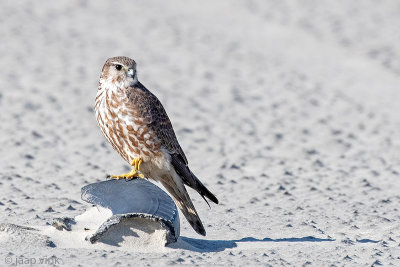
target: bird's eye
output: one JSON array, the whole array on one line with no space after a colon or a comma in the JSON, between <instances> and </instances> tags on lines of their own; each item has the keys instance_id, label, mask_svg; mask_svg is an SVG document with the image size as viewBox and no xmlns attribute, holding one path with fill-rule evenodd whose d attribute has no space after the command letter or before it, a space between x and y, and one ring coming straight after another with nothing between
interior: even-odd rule
<instances>
[{"instance_id":1,"label":"bird's eye","mask_svg":"<svg viewBox=\"0 0 400 267\"><path fill-rule=\"evenodd\" d=\"M122 65L117 64L116 66L115 64L115 68L118 70L121 70L122 69Z\"/></svg>"}]
</instances>

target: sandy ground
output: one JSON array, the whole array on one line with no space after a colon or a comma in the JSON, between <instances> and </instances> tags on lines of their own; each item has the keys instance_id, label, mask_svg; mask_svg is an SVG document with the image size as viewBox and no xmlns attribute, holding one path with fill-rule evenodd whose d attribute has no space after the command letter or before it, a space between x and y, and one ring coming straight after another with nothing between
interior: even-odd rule
<instances>
[{"instance_id":1,"label":"sandy ground","mask_svg":"<svg viewBox=\"0 0 400 267\"><path fill-rule=\"evenodd\" d=\"M343 266L400 265L400 31L399 1L344 1L167 1L9 1L1 3L0 14L0 120L0 223L44 227L55 217L80 215L89 205L80 199L80 188L92 182L104 180L106 173L119 173L129 168L102 136L94 117L93 106L101 68L106 58L121 55L131 56L138 62L139 80L159 97L167 111L192 169L218 197L221 204L209 207L194 191L190 192L208 232L206 239L197 235L185 220L181 220L181 239L175 246L143 252L77 248L60 248L46 238L0 231L0 266L9 256L13 264L19 258L58 258L67 266L124 266L177 264L200 265Z\"/></svg>"}]
</instances>

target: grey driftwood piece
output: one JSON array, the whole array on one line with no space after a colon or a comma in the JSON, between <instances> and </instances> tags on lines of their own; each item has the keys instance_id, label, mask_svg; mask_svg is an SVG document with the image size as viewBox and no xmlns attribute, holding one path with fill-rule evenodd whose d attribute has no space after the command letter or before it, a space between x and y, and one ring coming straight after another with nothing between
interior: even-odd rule
<instances>
[{"instance_id":1,"label":"grey driftwood piece","mask_svg":"<svg viewBox=\"0 0 400 267\"><path fill-rule=\"evenodd\" d=\"M98 241L110 231L120 225L128 223L130 227L135 228L142 229L144 223L146 231L153 231L155 223L161 229L165 229L166 233L166 244L176 242L180 233L179 214L176 205L170 196L158 187L145 179L135 179L130 181L122 180L108 180L87 185L81 189L81 197L84 201L110 209L113 215L105 221L88 240L93 243Z\"/></svg>"}]
</instances>

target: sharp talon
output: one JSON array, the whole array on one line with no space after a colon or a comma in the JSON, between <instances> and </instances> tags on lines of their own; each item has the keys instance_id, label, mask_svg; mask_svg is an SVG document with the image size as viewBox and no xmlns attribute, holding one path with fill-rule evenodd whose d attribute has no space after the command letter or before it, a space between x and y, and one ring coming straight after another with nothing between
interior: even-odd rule
<instances>
[{"instance_id":1,"label":"sharp talon","mask_svg":"<svg viewBox=\"0 0 400 267\"><path fill-rule=\"evenodd\" d=\"M127 181L138 178L145 178L145 177L140 171L139 172L142 161L143 160L139 158L135 158L131 163L131 165L133 168L129 173L121 175L108 175L109 178L118 180L121 179L126 179Z\"/></svg>"}]
</instances>

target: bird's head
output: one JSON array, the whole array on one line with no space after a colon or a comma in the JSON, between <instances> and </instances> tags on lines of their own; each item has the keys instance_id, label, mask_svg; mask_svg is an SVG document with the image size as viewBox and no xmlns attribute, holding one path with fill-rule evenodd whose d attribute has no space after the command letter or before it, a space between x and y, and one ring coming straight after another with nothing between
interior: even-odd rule
<instances>
[{"instance_id":1,"label":"bird's head","mask_svg":"<svg viewBox=\"0 0 400 267\"><path fill-rule=\"evenodd\" d=\"M104 82L111 83L116 86L120 88L126 88L124 87L134 86L138 82L136 70L136 63L133 59L126 57L122 56L118 57L109 58L105 63L103 67L102 72L100 79Z\"/></svg>"}]
</instances>

